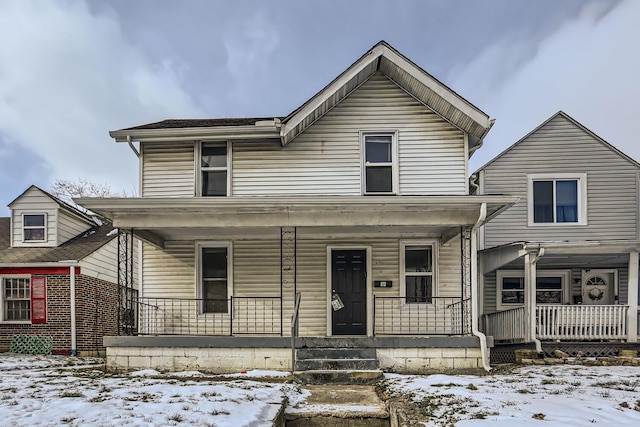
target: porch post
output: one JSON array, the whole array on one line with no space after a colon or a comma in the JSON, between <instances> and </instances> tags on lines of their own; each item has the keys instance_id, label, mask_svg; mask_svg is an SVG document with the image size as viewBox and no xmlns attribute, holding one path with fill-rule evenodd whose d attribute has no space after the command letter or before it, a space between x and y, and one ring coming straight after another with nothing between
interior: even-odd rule
<instances>
[{"instance_id":1,"label":"porch post","mask_svg":"<svg viewBox=\"0 0 640 427\"><path fill-rule=\"evenodd\" d=\"M532 313L531 294L530 290L531 286L531 255L528 253L524 255L524 301L525 337L525 342L533 342L533 332L531 328L533 323L531 317L535 315ZM532 308L535 310L535 307Z\"/></svg>"},{"instance_id":2,"label":"porch post","mask_svg":"<svg viewBox=\"0 0 640 427\"><path fill-rule=\"evenodd\" d=\"M632 252L629 254L628 277L628 296L627 329L628 333L627 342L638 343L638 295L639 273L639 252Z\"/></svg>"}]
</instances>

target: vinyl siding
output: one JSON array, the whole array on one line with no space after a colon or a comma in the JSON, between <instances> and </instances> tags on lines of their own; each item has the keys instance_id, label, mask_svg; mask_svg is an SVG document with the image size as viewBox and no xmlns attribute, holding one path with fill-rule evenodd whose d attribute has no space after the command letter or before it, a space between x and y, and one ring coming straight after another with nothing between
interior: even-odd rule
<instances>
[{"instance_id":1,"label":"vinyl siding","mask_svg":"<svg viewBox=\"0 0 640 427\"><path fill-rule=\"evenodd\" d=\"M58 210L57 235L57 244L60 245L89 229L93 226L83 221L78 220L77 218L68 214L62 210Z\"/></svg>"},{"instance_id":2,"label":"vinyl siding","mask_svg":"<svg viewBox=\"0 0 640 427\"><path fill-rule=\"evenodd\" d=\"M638 234L637 216L638 198L637 177L638 168L630 162L562 116L557 116L484 169L484 194L514 194L522 197L518 203L485 225L485 248L516 241L548 241L636 239ZM538 173L587 173L587 225L573 225L527 226L527 175Z\"/></svg>"},{"instance_id":3,"label":"vinyl siding","mask_svg":"<svg viewBox=\"0 0 640 427\"><path fill-rule=\"evenodd\" d=\"M398 131L399 192L404 195L466 194L464 134L442 119L398 87L381 74L376 74L342 102L311 126L285 148L272 143L236 143L233 147L232 192L233 196L279 195L361 195L361 165L359 131Z\"/></svg>"},{"instance_id":4,"label":"vinyl siding","mask_svg":"<svg viewBox=\"0 0 640 427\"><path fill-rule=\"evenodd\" d=\"M192 197L195 193L195 176L194 143L185 142L172 144L168 143L142 143L141 193L142 197Z\"/></svg>"},{"instance_id":5,"label":"vinyl siding","mask_svg":"<svg viewBox=\"0 0 640 427\"><path fill-rule=\"evenodd\" d=\"M81 260L79 264L82 270L85 275L114 283L118 283L118 269L117 246L117 238L114 238L106 244L86 257ZM139 289L138 283L139 281L139 257L137 247L137 239L133 253L133 288Z\"/></svg>"},{"instance_id":6,"label":"vinyl siding","mask_svg":"<svg viewBox=\"0 0 640 427\"><path fill-rule=\"evenodd\" d=\"M372 280L393 280L393 288L373 288L374 295L400 296L399 254L400 240L408 240L402 236L389 234L384 237L363 237L356 240L349 238L338 240L319 237L299 238L297 244L297 291L302 293L300 317L300 336L325 336L327 329L327 246L346 246L354 248L370 246L372 251ZM170 241L163 252L145 244L144 250L143 297L196 298L195 269L196 244L192 241ZM280 296L280 241L276 239L244 239L233 241L233 296ZM460 296L460 252L459 243L439 247L438 280L438 296ZM289 332L293 305L294 287L283 288L283 329L286 336Z\"/></svg>"},{"instance_id":7,"label":"vinyl siding","mask_svg":"<svg viewBox=\"0 0 640 427\"><path fill-rule=\"evenodd\" d=\"M12 236L11 243L13 247L53 247L57 246L57 225L58 205L49 197L37 189L33 187L11 205ZM42 214L46 214L46 222L47 242L23 242L23 222L22 218L23 214Z\"/></svg>"}]
</instances>

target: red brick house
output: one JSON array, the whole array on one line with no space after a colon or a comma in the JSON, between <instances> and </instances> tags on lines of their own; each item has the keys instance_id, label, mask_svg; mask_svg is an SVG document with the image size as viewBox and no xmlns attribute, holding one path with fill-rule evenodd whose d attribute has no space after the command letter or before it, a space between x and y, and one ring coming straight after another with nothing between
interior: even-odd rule
<instances>
[{"instance_id":1,"label":"red brick house","mask_svg":"<svg viewBox=\"0 0 640 427\"><path fill-rule=\"evenodd\" d=\"M15 336L23 335L50 343L52 352L59 354L97 355L103 353L102 336L117 334L119 307L123 294L118 292L118 230L68 204L35 186L31 186L10 204L11 215L0 219L0 351L9 351ZM133 276L133 266L129 275Z\"/></svg>"}]
</instances>

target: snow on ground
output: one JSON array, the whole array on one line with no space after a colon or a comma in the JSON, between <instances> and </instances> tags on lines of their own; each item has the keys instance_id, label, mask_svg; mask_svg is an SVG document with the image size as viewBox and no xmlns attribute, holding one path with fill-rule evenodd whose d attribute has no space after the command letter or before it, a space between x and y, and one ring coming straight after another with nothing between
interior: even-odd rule
<instances>
[{"instance_id":1,"label":"snow on ground","mask_svg":"<svg viewBox=\"0 0 640 427\"><path fill-rule=\"evenodd\" d=\"M309 396L309 391L299 385L281 382L283 373L272 371L251 371L228 376L212 376L196 371L176 373L162 373L149 369L128 374L107 374L102 369L103 359L16 355L0 354L0 425L23 426L199 426L236 427L269 425L285 399L289 399L289 412L296 412L296 406ZM486 426L640 426L640 367L591 367L574 365L521 367L510 372L481 376L444 375L414 376L386 374L383 386L391 394L401 394L412 399L421 411L424 425L469 427ZM337 405L326 410L338 411Z\"/></svg>"},{"instance_id":2,"label":"snow on ground","mask_svg":"<svg viewBox=\"0 0 640 427\"><path fill-rule=\"evenodd\" d=\"M384 387L391 393L400 393L410 397L422 411L425 426L444 426L455 425L461 427L490 426L604 426L640 426L640 368L617 366L601 367L590 367L578 365L520 367L508 373L483 376L451 376L447 375L409 376L386 374Z\"/></svg>"},{"instance_id":3,"label":"snow on ground","mask_svg":"<svg viewBox=\"0 0 640 427\"><path fill-rule=\"evenodd\" d=\"M110 375L94 367L82 368L83 362L90 366L101 360L50 356L30 356L1 354L0 360L0 425L23 426L168 426L172 425L232 427L269 425L286 397L295 402L306 396L295 384L271 383L263 381L227 379L222 380L196 372L165 374L152 370L139 371L126 375ZM257 371L256 377L262 376Z\"/></svg>"}]
</instances>

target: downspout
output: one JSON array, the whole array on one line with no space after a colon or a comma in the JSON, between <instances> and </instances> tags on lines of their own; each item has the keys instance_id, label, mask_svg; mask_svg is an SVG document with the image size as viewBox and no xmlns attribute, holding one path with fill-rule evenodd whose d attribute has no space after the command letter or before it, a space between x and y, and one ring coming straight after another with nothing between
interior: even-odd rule
<instances>
[{"instance_id":1,"label":"downspout","mask_svg":"<svg viewBox=\"0 0 640 427\"><path fill-rule=\"evenodd\" d=\"M479 228L486 219L487 209L486 201L480 205L480 211L479 216L475 224L472 228L470 237L471 279L471 301L472 333L479 338L483 368L488 372L491 370L487 345L487 340L485 334L479 331L478 324L479 302L478 287L478 265L477 242L477 233Z\"/></svg>"},{"instance_id":2,"label":"downspout","mask_svg":"<svg viewBox=\"0 0 640 427\"><path fill-rule=\"evenodd\" d=\"M77 344L76 321L76 306L75 295L76 291L75 280L75 270L77 261L64 261L67 262L74 262L69 266L70 282L70 308L71 326L70 330L71 334L71 356L77 356Z\"/></svg>"},{"instance_id":3,"label":"downspout","mask_svg":"<svg viewBox=\"0 0 640 427\"><path fill-rule=\"evenodd\" d=\"M531 277L530 284L531 282L530 291L531 293L529 301L531 301L531 305L533 309L531 311L531 335L537 351L538 353L542 353L542 349L540 340L536 338L536 328L536 289L537 275L535 271L538 260L543 256L545 251L544 248L540 248L537 255L531 260Z\"/></svg>"},{"instance_id":4,"label":"downspout","mask_svg":"<svg viewBox=\"0 0 640 427\"><path fill-rule=\"evenodd\" d=\"M140 153L139 152L135 147L132 142L132 139L130 135L127 135L126 138L128 144L131 149L138 158L140 157Z\"/></svg>"}]
</instances>

